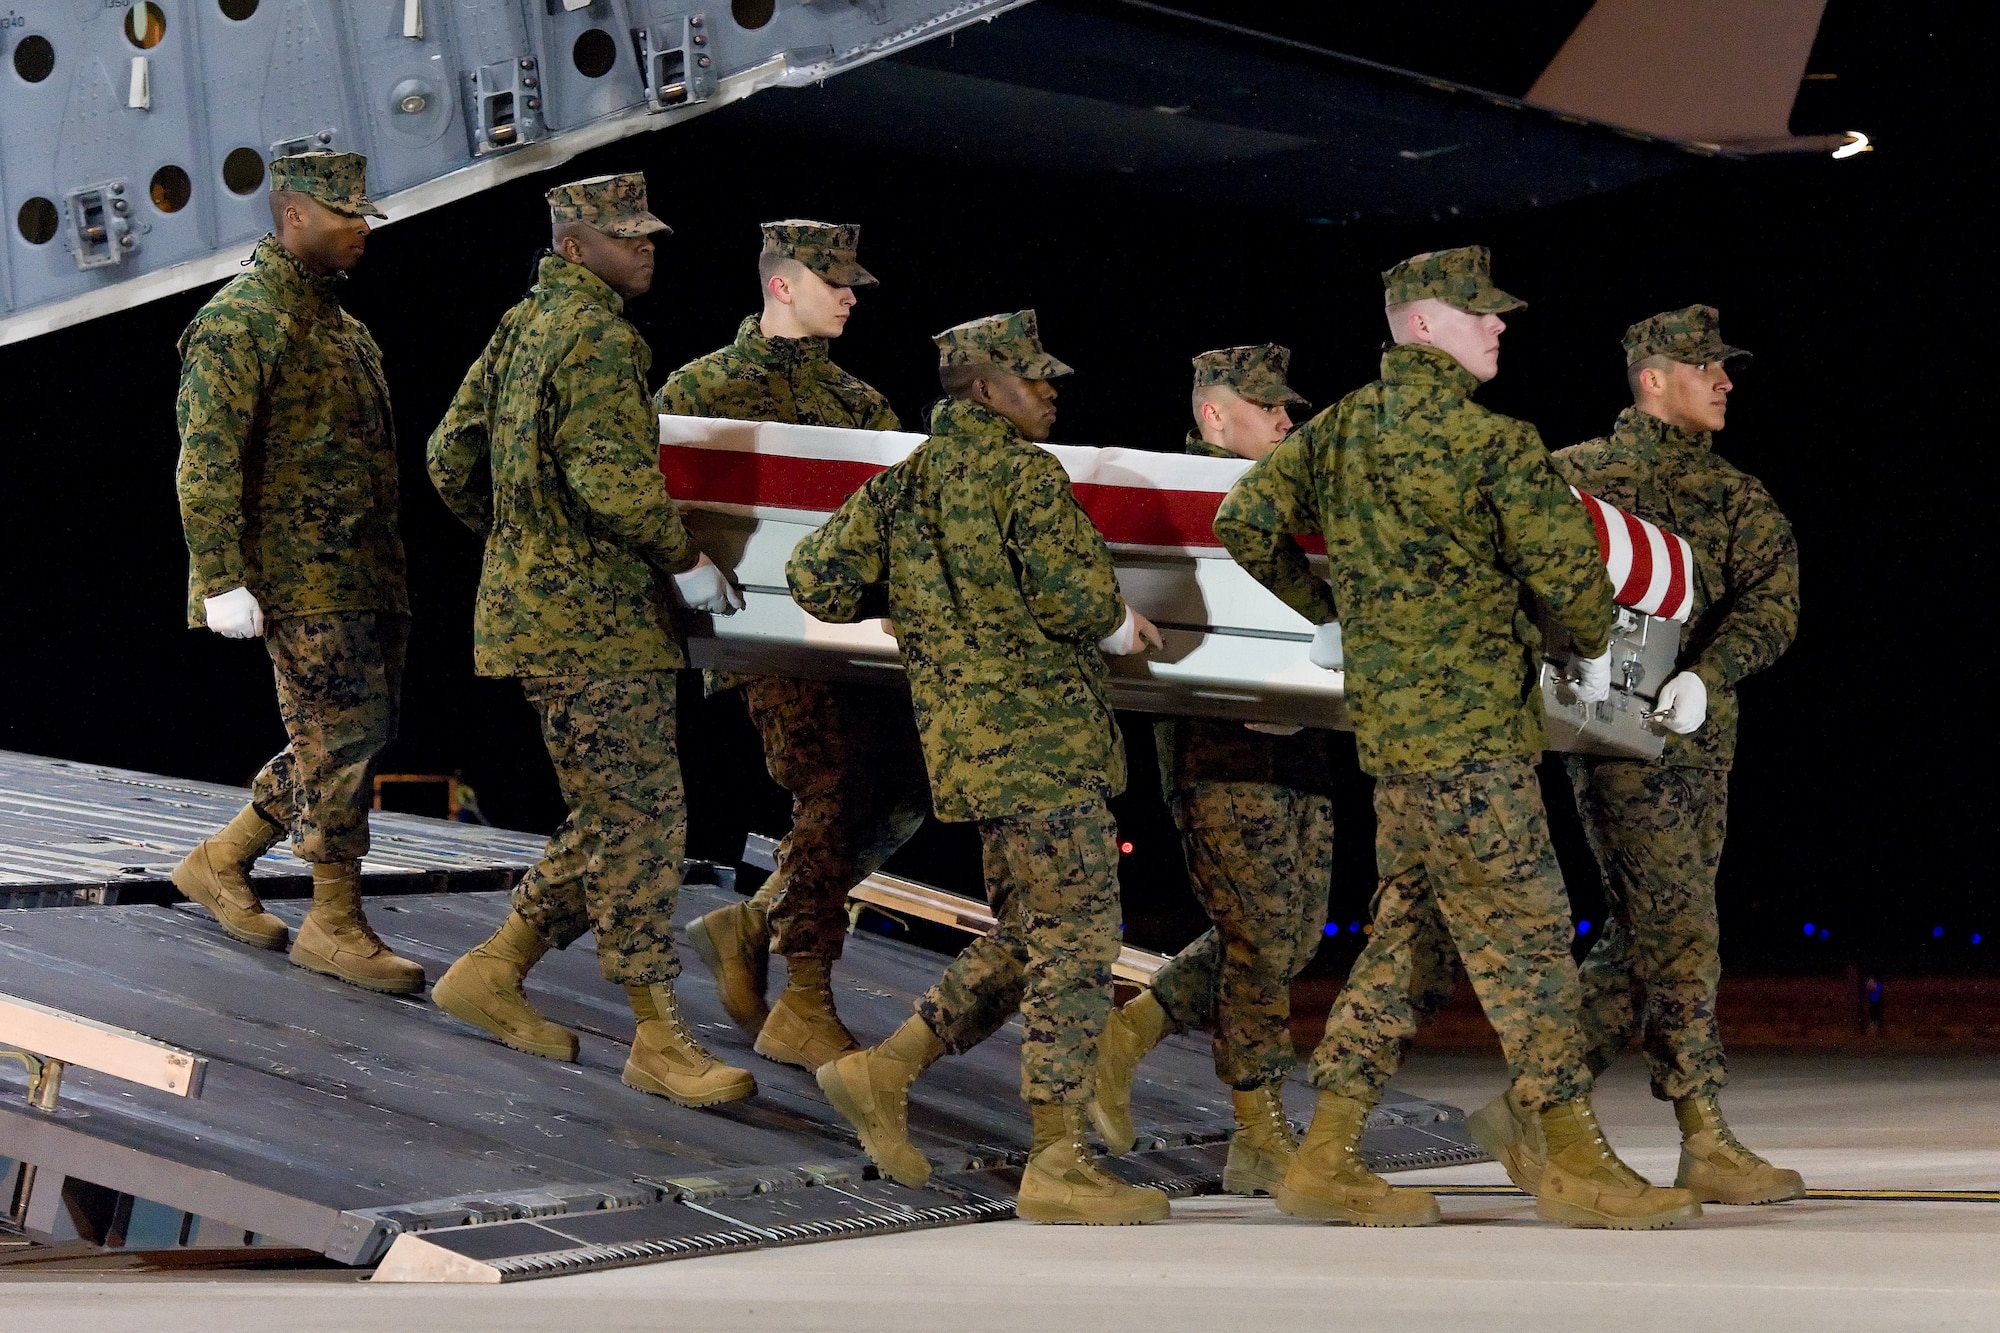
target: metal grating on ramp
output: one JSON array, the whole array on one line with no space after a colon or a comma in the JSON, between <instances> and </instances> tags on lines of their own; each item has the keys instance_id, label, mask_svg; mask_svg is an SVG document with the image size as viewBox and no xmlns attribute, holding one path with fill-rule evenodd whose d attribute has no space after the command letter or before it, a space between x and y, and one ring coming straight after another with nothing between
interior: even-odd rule
<instances>
[{"instance_id":1,"label":"metal grating on ramp","mask_svg":"<svg viewBox=\"0 0 2000 1333\"><path fill-rule=\"evenodd\" d=\"M246 789L0 751L0 908L178 901L167 877L193 844L225 824L249 799ZM544 840L536 835L377 810L370 815L373 848L363 865L367 891L374 894L506 889L540 856ZM281 845L259 860L252 869L260 893L268 898L310 896L310 869Z\"/></svg>"}]
</instances>

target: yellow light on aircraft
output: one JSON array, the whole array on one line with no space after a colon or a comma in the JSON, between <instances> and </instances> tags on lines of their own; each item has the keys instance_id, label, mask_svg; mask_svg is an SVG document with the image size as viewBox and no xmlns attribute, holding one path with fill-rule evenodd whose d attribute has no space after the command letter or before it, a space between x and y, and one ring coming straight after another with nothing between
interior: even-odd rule
<instances>
[{"instance_id":1,"label":"yellow light on aircraft","mask_svg":"<svg viewBox=\"0 0 2000 1333\"><path fill-rule=\"evenodd\" d=\"M1873 151L1873 146L1865 134L1858 131L1848 131L1848 142L1832 152L1831 156L1836 159L1850 158L1866 152Z\"/></svg>"}]
</instances>

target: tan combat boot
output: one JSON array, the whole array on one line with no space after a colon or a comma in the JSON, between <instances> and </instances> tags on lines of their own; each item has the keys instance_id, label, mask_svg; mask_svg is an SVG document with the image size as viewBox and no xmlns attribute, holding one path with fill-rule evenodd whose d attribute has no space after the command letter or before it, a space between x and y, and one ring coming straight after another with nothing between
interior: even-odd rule
<instances>
[{"instance_id":1,"label":"tan combat boot","mask_svg":"<svg viewBox=\"0 0 2000 1333\"><path fill-rule=\"evenodd\" d=\"M181 894L211 912L227 935L243 943L270 950L283 950L291 938L287 926L266 910L249 883L248 871L251 864L277 842L284 830L263 817L253 805L245 805L222 830L197 844L171 873L171 881Z\"/></svg>"},{"instance_id":2,"label":"tan combat boot","mask_svg":"<svg viewBox=\"0 0 2000 1333\"><path fill-rule=\"evenodd\" d=\"M759 1037L769 1012L765 998L768 982L769 950L768 911L759 896L711 911L689 923L685 933L689 945L715 977L718 997L728 1015L748 1036Z\"/></svg>"},{"instance_id":3,"label":"tan combat boot","mask_svg":"<svg viewBox=\"0 0 2000 1333\"><path fill-rule=\"evenodd\" d=\"M546 953L551 945L518 914L511 911L497 933L454 962L431 990L434 1004L460 1021L485 1030L507 1046L526 1053L566 1062L577 1059L579 1042L576 1034L544 1018L526 998L521 987L528 973Z\"/></svg>"},{"instance_id":4,"label":"tan combat boot","mask_svg":"<svg viewBox=\"0 0 2000 1333\"><path fill-rule=\"evenodd\" d=\"M1605 1140L1586 1096L1539 1112L1537 1121L1546 1156L1534 1191L1539 1217L1580 1227L1638 1230L1656 1229L1699 1218L1702 1207L1690 1190L1655 1188L1618 1158Z\"/></svg>"},{"instance_id":5,"label":"tan combat boot","mask_svg":"<svg viewBox=\"0 0 2000 1333\"><path fill-rule=\"evenodd\" d=\"M680 1014L672 983L626 986L629 1004L638 1022L629 1057L621 1074L626 1085L687 1107L702 1107L749 1098L758 1090L750 1072L723 1064L700 1045Z\"/></svg>"},{"instance_id":6,"label":"tan combat boot","mask_svg":"<svg viewBox=\"0 0 2000 1333\"><path fill-rule=\"evenodd\" d=\"M1278 1209L1292 1216L1370 1226L1418 1226L1436 1223L1441 1215L1435 1197L1427 1191L1395 1188L1366 1166L1357 1148L1369 1108L1355 1100L1322 1090L1309 1128L1282 1180L1271 1190Z\"/></svg>"},{"instance_id":7,"label":"tan combat boot","mask_svg":"<svg viewBox=\"0 0 2000 1333\"><path fill-rule=\"evenodd\" d=\"M1130 1151L1137 1140L1130 1107L1131 1088L1139 1061L1174 1030L1174 1024L1151 990L1144 990L1127 1004L1111 1011L1099 1042L1094 1097L1088 1107L1089 1115L1108 1151L1118 1156Z\"/></svg>"},{"instance_id":8,"label":"tan combat boot","mask_svg":"<svg viewBox=\"0 0 2000 1333\"><path fill-rule=\"evenodd\" d=\"M914 1015L878 1046L855 1051L817 1068L816 1081L837 1111L857 1130L863 1150L885 1175L911 1188L923 1187L931 1172L931 1164L908 1137L908 1090L917 1077L946 1052L942 1043L919 1015Z\"/></svg>"},{"instance_id":9,"label":"tan combat boot","mask_svg":"<svg viewBox=\"0 0 2000 1333\"><path fill-rule=\"evenodd\" d=\"M1539 1120L1522 1108L1510 1089L1465 1119L1466 1129L1474 1141L1500 1164L1517 1187L1530 1194L1536 1193L1545 1160L1545 1145L1541 1142Z\"/></svg>"},{"instance_id":10,"label":"tan combat boot","mask_svg":"<svg viewBox=\"0 0 2000 1333\"><path fill-rule=\"evenodd\" d=\"M787 959L789 982L766 1019L753 1045L756 1053L774 1061L813 1071L830 1061L861 1048L837 1014L830 988L828 959L799 957Z\"/></svg>"},{"instance_id":11,"label":"tan combat boot","mask_svg":"<svg viewBox=\"0 0 2000 1333\"><path fill-rule=\"evenodd\" d=\"M393 994L419 994L425 986L425 974L421 965L393 954L376 935L364 916L359 894L360 866L358 862L314 864L314 901L290 950L290 960L296 965L365 988Z\"/></svg>"},{"instance_id":12,"label":"tan combat boot","mask_svg":"<svg viewBox=\"0 0 2000 1333\"><path fill-rule=\"evenodd\" d=\"M1700 1202L1730 1205L1759 1205L1801 1198L1806 1190L1799 1172L1777 1168L1739 1143L1725 1120L1713 1095L1682 1098L1674 1103L1677 1121L1684 1136L1675 1186L1691 1191Z\"/></svg>"},{"instance_id":13,"label":"tan combat boot","mask_svg":"<svg viewBox=\"0 0 2000 1333\"><path fill-rule=\"evenodd\" d=\"M1222 1190L1231 1195L1269 1194L1283 1178L1298 1149L1285 1113L1278 1085L1271 1085L1249 1090L1232 1090L1232 1100L1238 1128L1232 1136L1222 1179Z\"/></svg>"},{"instance_id":14,"label":"tan combat boot","mask_svg":"<svg viewBox=\"0 0 2000 1333\"><path fill-rule=\"evenodd\" d=\"M1018 1218L1039 1223L1098 1225L1125 1225L1163 1220L1169 1216L1168 1195L1159 1189L1129 1185L1098 1167L1083 1139L1084 1114L1081 1105L1037 1104L1030 1104L1033 1126L1033 1145L1023 1172L1015 1210Z\"/></svg>"}]
</instances>

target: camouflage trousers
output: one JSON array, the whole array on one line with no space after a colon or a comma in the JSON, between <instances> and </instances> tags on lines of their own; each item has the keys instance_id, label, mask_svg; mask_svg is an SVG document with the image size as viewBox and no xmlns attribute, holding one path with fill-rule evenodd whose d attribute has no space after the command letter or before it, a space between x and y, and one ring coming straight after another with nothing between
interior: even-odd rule
<instances>
[{"instance_id":1,"label":"camouflage trousers","mask_svg":"<svg viewBox=\"0 0 2000 1333\"><path fill-rule=\"evenodd\" d=\"M623 986L671 981L680 971L672 933L686 837L686 819L676 724L676 680L671 670L604 676L578 675L521 679L522 691L537 713L568 813L537 862L515 887L511 906L549 942L561 949L593 931L601 970L607 980Z\"/></svg>"},{"instance_id":2,"label":"camouflage trousers","mask_svg":"<svg viewBox=\"0 0 2000 1333\"><path fill-rule=\"evenodd\" d=\"M1586 1094L1592 1085L1579 1018L1580 993L1566 889L1553 853L1535 768L1525 760L1478 761L1442 771L1377 778L1376 790L1378 886L1369 938L1332 1010L1310 1071L1313 1085L1372 1105L1398 1067L1422 1020L1446 1004L1454 989L1453 957L1461 959L1486 1015L1499 1036L1515 1093L1529 1110L1544 1109Z\"/></svg>"},{"instance_id":3,"label":"camouflage trousers","mask_svg":"<svg viewBox=\"0 0 2000 1333\"><path fill-rule=\"evenodd\" d=\"M1150 983L1154 996L1179 1028L1213 1030L1216 1075L1231 1087L1245 1090L1283 1081L1295 1063L1289 1031L1291 981L1317 953L1325 925L1331 881L1333 825L1329 798L1269 783L1202 782L1178 792L1172 803L1193 890L1215 925L1163 966Z\"/></svg>"},{"instance_id":4,"label":"camouflage trousers","mask_svg":"<svg viewBox=\"0 0 2000 1333\"><path fill-rule=\"evenodd\" d=\"M287 746L264 765L252 783L252 803L273 823L289 830L296 856L317 864L359 861L369 849L369 811L373 803L373 764L396 734L410 623L408 616L384 612L340 612L275 620L266 626L265 644L273 666Z\"/></svg>"},{"instance_id":5,"label":"camouflage trousers","mask_svg":"<svg viewBox=\"0 0 2000 1333\"><path fill-rule=\"evenodd\" d=\"M907 689L842 685L813 681L757 677L742 682L743 699L762 740L768 772L793 798L793 825L777 851L777 871L758 893L769 905L773 951L783 956L832 960L840 957L848 924L847 895L854 886L876 870L919 829L929 809L929 790Z\"/></svg>"},{"instance_id":6,"label":"camouflage trousers","mask_svg":"<svg viewBox=\"0 0 2000 1333\"><path fill-rule=\"evenodd\" d=\"M1648 1064L1655 1096L1667 1100L1717 1093L1726 1083L1726 1068L1715 1008L1720 968L1715 882L1726 832L1727 771L1574 756L1567 761L1580 815L1602 873L1607 899L1606 921L1582 966L1584 1032L1593 1071L1602 1071L1638 1036Z\"/></svg>"},{"instance_id":7,"label":"camouflage trousers","mask_svg":"<svg viewBox=\"0 0 2000 1333\"><path fill-rule=\"evenodd\" d=\"M986 892L997 921L995 931L964 948L916 1009L950 1053L962 1053L990 1036L1019 1011L1024 1027L1021 1056L1022 1096L1031 1103L1084 1103L1092 1097L1098 1041L1112 1005L1112 965L1120 950L1116 827L1103 798L1019 817L979 821Z\"/></svg>"}]
</instances>

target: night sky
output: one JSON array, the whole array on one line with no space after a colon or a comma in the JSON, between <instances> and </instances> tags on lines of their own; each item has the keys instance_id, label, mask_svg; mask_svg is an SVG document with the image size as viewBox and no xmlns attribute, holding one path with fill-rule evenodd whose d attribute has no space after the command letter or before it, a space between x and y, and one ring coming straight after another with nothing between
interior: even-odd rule
<instances>
[{"instance_id":1,"label":"night sky","mask_svg":"<svg viewBox=\"0 0 2000 1333\"><path fill-rule=\"evenodd\" d=\"M1626 400L1619 335L1636 318L1696 301L1721 307L1727 339L1758 354L1740 376L1720 452L1764 481L1797 528L1804 563L1804 630L1787 658L1748 685L1721 890L1726 966L1739 971L2000 969L1991 745L1990 550L1996 516L1987 365L1992 334L1988 34L1950 5L1830 3L1807 81L1793 118L1796 133L1866 130L1880 150L1852 160L1691 161L1687 171L1622 191L1508 217L1332 227L1191 187L1170 199L1110 177L1067 177L941 155L886 157L828 127L809 136L760 124L755 99L381 231L347 298L384 347L399 427L416 627L402 738L384 759L393 772L465 772L494 823L546 831L561 810L532 719L513 685L471 676L469 619L479 548L434 497L422 467L423 442L502 311L522 294L547 229L540 191L597 171L643 169L675 235L663 248L658 286L629 312L654 349L654 377L724 342L754 305L757 222L806 215L863 224L863 260L884 282L863 300L836 357L886 393L909 424L936 394L929 333L969 317L1034 305L1050 348L1080 371L1062 385L1057 441L1173 449L1187 427L1187 358L1214 345L1273 340L1294 348L1294 385L1322 406L1373 377L1383 333L1378 272L1407 253L1475 242L1493 247L1497 282L1531 301L1504 339L1500 374L1480 400L1536 424L1552 448L1605 432ZM240 784L282 740L263 648L184 629L185 561L173 491L175 339L209 288L0 350L8 392L0 531L11 553L0 588L0 747ZM1305 41L1505 93L1523 93L1588 4L1567 2L1520 21L1517 6L1279 7L1253 21ZM703 704L687 690L683 734L695 854L731 860L745 828L780 830L785 808L735 700ZM1120 802L1132 940L1170 949L1198 928L1156 788L1145 727L1130 726L1135 790ZM1351 772L1341 791L1335 921L1360 918L1372 883L1366 780ZM930 827L895 866L976 892L976 848L968 829ZM1558 774L1550 801L1580 917L1601 902Z\"/></svg>"}]
</instances>

